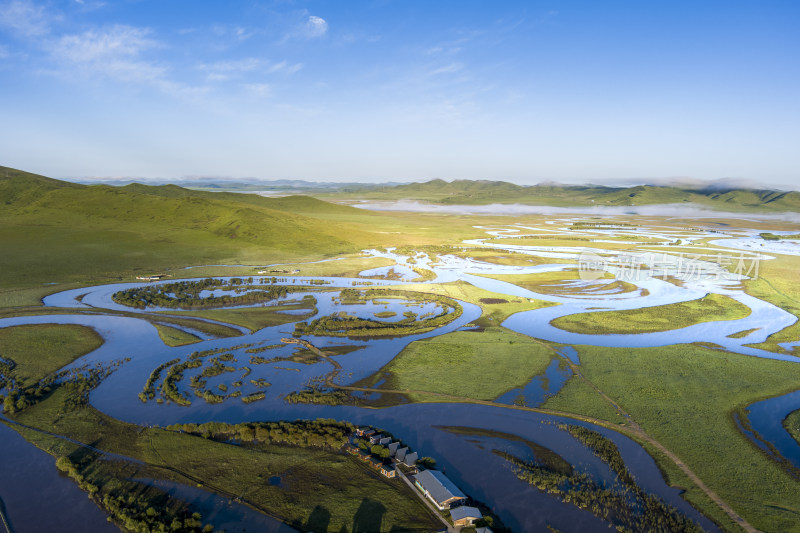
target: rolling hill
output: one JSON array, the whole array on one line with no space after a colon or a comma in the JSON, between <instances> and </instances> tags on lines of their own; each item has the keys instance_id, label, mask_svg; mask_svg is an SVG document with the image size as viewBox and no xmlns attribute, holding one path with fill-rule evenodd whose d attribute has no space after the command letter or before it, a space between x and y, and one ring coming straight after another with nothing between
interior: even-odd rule
<instances>
[{"instance_id":1,"label":"rolling hill","mask_svg":"<svg viewBox=\"0 0 800 533\"><path fill-rule=\"evenodd\" d=\"M368 212L304 196L266 198L256 195L194 191L175 186L150 186L135 184L120 187L74 184L0 166L0 238L6 253L0 255L1 287L9 287L74 280L99 279L124 273L148 272L199 264L232 263L264 264L274 261L316 259L351 252L382 243L382 238L365 229L366 224L351 224L350 220L363 220L373 216Z\"/></svg>"},{"instance_id":2,"label":"rolling hill","mask_svg":"<svg viewBox=\"0 0 800 533\"><path fill-rule=\"evenodd\" d=\"M633 206L663 204L690 203L721 210L768 211L800 211L800 192L789 192L772 190L703 188L696 189L671 186L642 185L630 187L578 186L547 183L530 186L523 186L501 181L469 180L457 180L450 182L442 180L433 180L423 183L415 183L379 188L351 189L329 196L340 199L398 200L403 199L426 201L443 204L474 205L497 203L560 206L584 206L595 205L618 206Z\"/></svg>"}]
</instances>

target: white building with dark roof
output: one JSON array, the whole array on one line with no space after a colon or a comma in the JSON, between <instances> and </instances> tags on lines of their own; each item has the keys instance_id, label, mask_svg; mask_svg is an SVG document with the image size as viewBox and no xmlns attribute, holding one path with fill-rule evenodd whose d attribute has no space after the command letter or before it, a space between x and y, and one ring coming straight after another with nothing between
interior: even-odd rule
<instances>
[{"instance_id":1,"label":"white building with dark roof","mask_svg":"<svg viewBox=\"0 0 800 533\"><path fill-rule=\"evenodd\" d=\"M474 507L466 506L462 506L450 510L451 517L455 526L472 526L476 521L481 519L482 517L480 510Z\"/></svg>"},{"instance_id":2,"label":"white building with dark roof","mask_svg":"<svg viewBox=\"0 0 800 533\"><path fill-rule=\"evenodd\" d=\"M415 485L441 510L449 509L454 504L461 503L466 500L466 495L450 480L441 471L431 470L424 470L415 476Z\"/></svg>"}]
</instances>

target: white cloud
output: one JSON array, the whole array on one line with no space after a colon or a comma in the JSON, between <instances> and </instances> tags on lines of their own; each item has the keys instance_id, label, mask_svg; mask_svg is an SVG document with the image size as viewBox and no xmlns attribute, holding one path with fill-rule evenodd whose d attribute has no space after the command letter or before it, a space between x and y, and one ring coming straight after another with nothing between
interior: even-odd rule
<instances>
[{"instance_id":1,"label":"white cloud","mask_svg":"<svg viewBox=\"0 0 800 533\"><path fill-rule=\"evenodd\" d=\"M444 74L450 74L459 72L464 69L464 65L460 63L452 63L434 69L428 72L428 76L434 76Z\"/></svg>"},{"instance_id":2,"label":"white cloud","mask_svg":"<svg viewBox=\"0 0 800 533\"><path fill-rule=\"evenodd\" d=\"M244 87L247 90L254 96L260 98L265 98L271 96L272 90L271 85L267 84L259 83L261 84L245 84Z\"/></svg>"},{"instance_id":3,"label":"white cloud","mask_svg":"<svg viewBox=\"0 0 800 533\"><path fill-rule=\"evenodd\" d=\"M50 53L60 64L63 74L70 74L76 70L96 76L104 76L127 82L151 83L171 92L179 89L178 85L165 79L167 68L141 58L143 52L161 46L158 42L150 38L150 30L122 25L117 25L106 28L89 30L79 34L65 35L49 44Z\"/></svg>"},{"instance_id":4,"label":"white cloud","mask_svg":"<svg viewBox=\"0 0 800 533\"><path fill-rule=\"evenodd\" d=\"M311 15L307 20L304 27L306 38L316 38L324 36L327 32L328 28L328 23L323 18Z\"/></svg>"},{"instance_id":5,"label":"white cloud","mask_svg":"<svg viewBox=\"0 0 800 533\"><path fill-rule=\"evenodd\" d=\"M264 62L256 58L246 58L239 60L218 62L210 64L201 64L198 68L203 71L207 71L207 78L212 81L223 81L247 72L251 72L261 68Z\"/></svg>"},{"instance_id":6,"label":"white cloud","mask_svg":"<svg viewBox=\"0 0 800 533\"><path fill-rule=\"evenodd\" d=\"M278 63L272 65L265 71L268 73L283 73L291 75L297 72L303 68L303 64L301 63L290 64L285 60Z\"/></svg>"},{"instance_id":7,"label":"white cloud","mask_svg":"<svg viewBox=\"0 0 800 533\"><path fill-rule=\"evenodd\" d=\"M127 58L134 58L138 56L145 50L156 47L157 43L148 37L151 32L149 30L122 25L116 25L109 28L96 30L90 30L80 34L65 35L60 38L54 48L55 55L72 62L79 63L100 63Z\"/></svg>"},{"instance_id":8,"label":"white cloud","mask_svg":"<svg viewBox=\"0 0 800 533\"><path fill-rule=\"evenodd\" d=\"M242 76L248 73L262 73L269 74L282 73L290 75L298 71L303 67L302 63L291 64L286 60L276 63L272 63L256 58L245 58L240 60L226 61L199 65L198 69L207 72L207 78L211 81L223 81Z\"/></svg>"},{"instance_id":9,"label":"white cloud","mask_svg":"<svg viewBox=\"0 0 800 533\"><path fill-rule=\"evenodd\" d=\"M211 30L216 36L232 39L239 42L242 42L257 34L257 32L249 30L243 27L218 24L212 27Z\"/></svg>"},{"instance_id":10,"label":"white cloud","mask_svg":"<svg viewBox=\"0 0 800 533\"><path fill-rule=\"evenodd\" d=\"M0 5L0 27L4 27L12 30L26 37L39 37L47 34L50 30L51 17L46 13L44 7L40 6L36 6L33 2L25 0L15 0Z\"/></svg>"}]
</instances>

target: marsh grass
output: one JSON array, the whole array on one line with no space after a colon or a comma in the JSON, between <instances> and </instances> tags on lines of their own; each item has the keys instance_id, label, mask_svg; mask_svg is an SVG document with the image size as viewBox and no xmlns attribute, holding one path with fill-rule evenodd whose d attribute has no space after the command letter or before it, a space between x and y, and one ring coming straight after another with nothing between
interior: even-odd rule
<instances>
[{"instance_id":1,"label":"marsh grass","mask_svg":"<svg viewBox=\"0 0 800 533\"><path fill-rule=\"evenodd\" d=\"M185 311L181 310L165 312L171 315L204 318L246 327L252 332L268 327L294 322L311 316L314 311L313 305L297 303L299 304L285 304L277 306L248 307L229 309L214 309ZM306 314L298 315L280 312L284 311L294 311L297 310L306 310Z\"/></svg>"},{"instance_id":2,"label":"marsh grass","mask_svg":"<svg viewBox=\"0 0 800 533\"><path fill-rule=\"evenodd\" d=\"M550 347L525 336L500 327L490 327L478 332L459 331L412 343L405 349L381 371L390 373L383 387L388 389L438 392L468 398L483 400L492 400L512 389L526 385L534 377L544 372L554 354ZM431 396L408 393L409 399L422 401L431 400Z\"/></svg>"},{"instance_id":3,"label":"marsh grass","mask_svg":"<svg viewBox=\"0 0 800 533\"><path fill-rule=\"evenodd\" d=\"M793 531L797 527L800 505L797 495L800 490L800 483L753 445L737 428L733 418L734 412L758 400L787 393L797 388L800 381L800 365L788 362L761 359L690 345L676 345L656 348L616 348L579 346L583 374L619 404L651 435L679 456L710 487L757 528L766 531ZM568 383L557 395L546 402L544 407L585 414L597 412L602 399ZM728 520L696 487L686 484L686 479L667 461L659 461L672 483L689 486L685 497L708 515L724 523Z\"/></svg>"},{"instance_id":4,"label":"marsh grass","mask_svg":"<svg viewBox=\"0 0 800 533\"><path fill-rule=\"evenodd\" d=\"M559 329L582 334L635 334L666 331L690 326L697 323L726 320L736 320L749 316L750 308L727 296L715 294L709 294L702 298L695 300L659 306L619 311L599 311L569 315L554 319L551 324Z\"/></svg>"},{"instance_id":5,"label":"marsh grass","mask_svg":"<svg viewBox=\"0 0 800 533\"><path fill-rule=\"evenodd\" d=\"M31 385L80 357L100 347L104 340L91 328L78 325L38 324L16 326L0 329L0 357L13 360L16 365L12 373L20 387Z\"/></svg>"},{"instance_id":6,"label":"marsh grass","mask_svg":"<svg viewBox=\"0 0 800 533\"><path fill-rule=\"evenodd\" d=\"M172 347L192 344L203 340L192 334L177 328L158 323L154 323L159 335L159 336L166 345Z\"/></svg>"}]
</instances>

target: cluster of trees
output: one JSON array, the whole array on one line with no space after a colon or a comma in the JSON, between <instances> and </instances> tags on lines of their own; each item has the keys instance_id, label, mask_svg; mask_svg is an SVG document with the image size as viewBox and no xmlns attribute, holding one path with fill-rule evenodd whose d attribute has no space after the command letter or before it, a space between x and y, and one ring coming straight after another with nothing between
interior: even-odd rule
<instances>
[{"instance_id":1,"label":"cluster of trees","mask_svg":"<svg viewBox=\"0 0 800 533\"><path fill-rule=\"evenodd\" d=\"M291 392L283 398L288 403L296 404L300 403L305 404L332 405L357 405L358 399L344 390L338 389L327 389L317 383L300 391Z\"/></svg>"},{"instance_id":2,"label":"cluster of trees","mask_svg":"<svg viewBox=\"0 0 800 533\"><path fill-rule=\"evenodd\" d=\"M156 367L149 376L145 384L143 391L138 394L139 399L143 402L146 402L155 398L155 384L160 378L162 371L176 364L181 360L179 358L175 358Z\"/></svg>"},{"instance_id":3,"label":"cluster of trees","mask_svg":"<svg viewBox=\"0 0 800 533\"><path fill-rule=\"evenodd\" d=\"M593 453L607 464L617 475L622 483L631 487L636 487L636 483L624 462L618 448L615 443L598 432L582 426L567 424L557 424L558 427L567 431L579 441L590 449Z\"/></svg>"},{"instance_id":4,"label":"cluster of trees","mask_svg":"<svg viewBox=\"0 0 800 533\"><path fill-rule=\"evenodd\" d=\"M648 494L636 484L624 465L615 444L598 433L575 426L564 427L592 449L598 457L607 462L612 469L625 472L614 485L599 484L588 474L575 471L568 473L558 471L547 465L525 461L506 452L496 450L492 451L515 466L515 473L518 478L545 492L555 495L564 501L591 512L597 516L609 521L621 531L690 532L701 532L702 528L675 508L654 495Z\"/></svg>"},{"instance_id":5,"label":"cluster of trees","mask_svg":"<svg viewBox=\"0 0 800 533\"><path fill-rule=\"evenodd\" d=\"M226 396L221 396L209 391L204 391L207 383L205 378L216 376L228 372L232 372L237 369L222 362L235 361L235 356L227 350L244 348L253 344L246 344L230 348L221 348L191 353L186 361L181 362L180 357L161 364L152 371L142 391L138 396L143 403L156 397L157 389L156 384L160 378L163 371L168 369L163 382L160 387L162 395L168 400L183 406L192 405L189 395L181 392L179 386L184 377L185 371L202 367L207 357L225 352L210 360L211 364L202 370L199 374L192 377L190 381L190 385L196 396L205 400L210 403L219 403L228 397L236 397L241 396L241 391L236 391ZM248 367L241 367L245 372L244 376L249 375L251 371ZM161 397L156 401L161 402Z\"/></svg>"},{"instance_id":6,"label":"cluster of trees","mask_svg":"<svg viewBox=\"0 0 800 533\"><path fill-rule=\"evenodd\" d=\"M162 387L164 396L169 400L181 406L187 406L191 405L191 401L188 396L179 390L178 385L182 381L185 370L202 367L203 363L203 359L192 359L190 358L189 360L173 365L169 369L164 380Z\"/></svg>"},{"instance_id":7,"label":"cluster of trees","mask_svg":"<svg viewBox=\"0 0 800 533\"><path fill-rule=\"evenodd\" d=\"M198 512L191 513L184 503L174 499L162 491L128 479L107 478L85 472L86 468L79 464L73 463L67 456L62 456L56 462L57 468L76 481L80 488L88 492L91 499L101 506L110 516L113 521L128 531L135 532L170 533L214 533L214 527L210 524L203 525L202 517Z\"/></svg>"},{"instance_id":8,"label":"cluster of trees","mask_svg":"<svg viewBox=\"0 0 800 533\"><path fill-rule=\"evenodd\" d=\"M120 304L138 308L143 308L151 306L186 309L244 305L268 301L283 297L296 289L284 286L273 286L266 288L254 289L240 278L233 278L228 281L212 278L196 281L184 281L158 285L150 285L133 288L117 292L113 295L113 300ZM233 288L235 295L231 294L201 297L201 292L215 289Z\"/></svg>"},{"instance_id":9,"label":"cluster of trees","mask_svg":"<svg viewBox=\"0 0 800 533\"><path fill-rule=\"evenodd\" d=\"M261 400L265 399L266 395L263 391L258 391L241 397L242 402L246 403L250 403Z\"/></svg>"},{"instance_id":10,"label":"cluster of trees","mask_svg":"<svg viewBox=\"0 0 800 533\"><path fill-rule=\"evenodd\" d=\"M283 344L271 344L273 345L268 345L260 347L248 349L244 352L250 354L259 353L270 350L280 348L284 346Z\"/></svg>"},{"instance_id":11,"label":"cluster of trees","mask_svg":"<svg viewBox=\"0 0 800 533\"><path fill-rule=\"evenodd\" d=\"M350 422L341 422L330 419L318 419L316 420L300 420L292 422L254 422L231 424L219 422L175 424L165 427L171 431L178 431L214 440L226 442L237 440L243 443L286 445L304 447L319 447L337 450L346 444L351 433L356 429Z\"/></svg>"},{"instance_id":12,"label":"cluster of trees","mask_svg":"<svg viewBox=\"0 0 800 533\"><path fill-rule=\"evenodd\" d=\"M395 322L387 322L371 319L366 319L339 313L317 319L308 323L299 321L295 326L295 336L306 335L345 336L399 336L427 332L450 323L462 314L462 307L454 300L444 296L424 294L424 303L437 302L443 309L441 313L420 319L412 312L403 313L406 318ZM342 303L352 304L379 297L402 298L417 301L423 295L414 292L379 289L360 290L354 289L342 289L339 298Z\"/></svg>"},{"instance_id":13,"label":"cluster of trees","mask_svg":"<svg viewBox=\"0 0 800 533\"><path fill-rule=\"evenodd\" d=\"M209 359L209 365L204 367L200 375L201 377L205 378L214 377L222 374L236 371L236 368L232 366L226 365L221 361L219 357Z\"/></svg>"}]
</instances>

